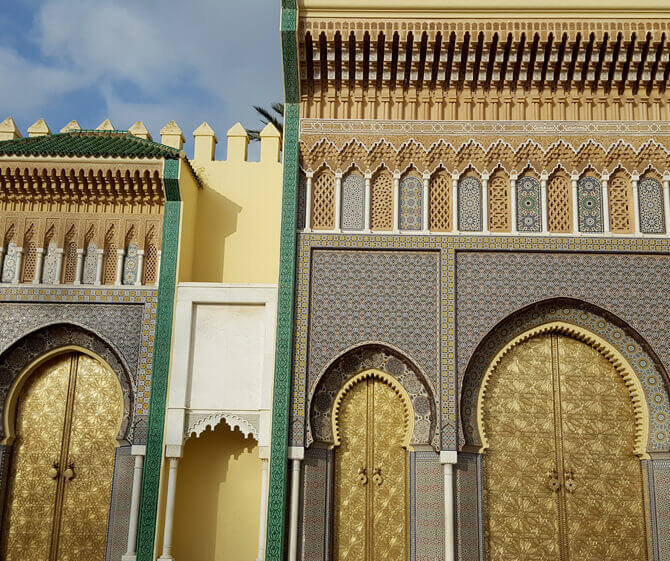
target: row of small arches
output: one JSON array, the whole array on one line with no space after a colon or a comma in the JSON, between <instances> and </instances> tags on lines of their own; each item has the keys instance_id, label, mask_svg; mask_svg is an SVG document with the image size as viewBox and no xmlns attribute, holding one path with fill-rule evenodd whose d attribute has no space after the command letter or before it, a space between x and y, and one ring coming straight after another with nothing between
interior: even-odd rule
<instances>
[{"instance_id":1,"label":"row of small arches","mask_svg":"<svg viewBox=\"0 0 670 561\"><path fill-rule=\"evenodd\" d=\"M635 200L637 194L640 234L665 234L665 213L662 181L655 173L646 173L635 183L625 171L619 170L608 177L608 201L605 209L603 182L597 174L589 171L576 180L576 197L573 196L573 180L564 170L558 170L547 178L543 202L543 184L538 175L529 170L514 181L502 170L497 170L484 182L475 170L468 170L456 182L448 171L440 168L427 179L412 168L398 180L398 194L394 197L395 179L391 172L384 168L369 178L369 229L373 231L412 230L427 230L437 232L464 231L568 233L572 232L628 234L635 233ZM366 179L357 171L348 172L341 180L340 217L336 216L336 175L326 167L312 177L309 191L310 207L307 213L307 177L300 175L298 229L362 231L366 226Z\"/></svg>"},{"instance_id":2,"label":"row of small arches","mask_svg":"<svg viewBox=\"0 0 670 561\"><path fill-rule=\"evenodd\" d=\"M20 244L17 238L15 224L9 224L3 240L4 253L0 253L1 283L53 284L156 285L158 280L159 254L154 226L149 228L145 237L142 251L139 246L134 225L128 229L123 248L117 248L115 226L111 225L105 234L103 247L99 248L93 240L95 232L92 226L85 234L82 250L78 247L76 226L71 226L66 232L62 247L57 247L55 226L49 227L42 240L37 240L35 224L29 225Z\"/></svg>"}]
</instances>

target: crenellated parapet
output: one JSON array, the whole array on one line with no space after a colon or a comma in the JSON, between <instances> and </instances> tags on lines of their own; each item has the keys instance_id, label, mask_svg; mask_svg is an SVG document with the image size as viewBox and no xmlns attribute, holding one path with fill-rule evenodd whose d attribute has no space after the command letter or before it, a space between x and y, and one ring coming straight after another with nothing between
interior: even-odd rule
<instances>
[{"instance_id":1,"label":"crenellated parapet","mask_svg":"<svg viewBox=\"0 0 670 561\"><path fill-rule=\"evenodd\" d=\"M28 129L28 136L24 139L10 116L0 127L0 175L0 283L135 286L157 284L162 240L163 212L166 196L163 178L165 161L171 159L186 161L181 148L155 143L142 123L133 124L134 133L118 130L106 119L96 130L83 130L76 121L71 121L57 134L53 134L44 120L40 119Z\"/></svg>"}]
</instances>

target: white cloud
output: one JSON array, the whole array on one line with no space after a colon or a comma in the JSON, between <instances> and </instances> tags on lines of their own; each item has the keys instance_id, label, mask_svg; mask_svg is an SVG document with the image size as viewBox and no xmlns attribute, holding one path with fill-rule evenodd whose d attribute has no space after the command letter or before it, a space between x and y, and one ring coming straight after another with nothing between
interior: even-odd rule
<instances>
[{"instance_id":1,"label":"white cloud","mask_svg":"<svg viewBox=\"0 0 670 561\"><path fill-rule=\"evenodd\" d=\"M281 61L279 41L279 2L274 0L195 0L188 2L173 0L139 2L128 0L49 0L36 6L34 28L28 32L43 55L41 62L32 61L9 49L0 49L0 75L18 86L10 92L0 90L0 106L12 113L33 111L36 119L47 100L86 88L97 90L106 106L100 109L102 115L111 117L116 126L124 128L136 120L144 120L155 135L167 120L176 119L187 136L203 119L226 129L239 119L249 126L256 124L251 104L268 104L281 98ZM68 115L61 118L66 122L78 115ZM220 137L226 130L216 130Z\"/></svg>"},{"instance_id":2,"label":"white cloud","mask_svg":"<svg viewBox=\"0 0 670 561\"><path fill-rule=\"evenodd\" d=\"M9 48L0 47L0 76L2 76L3 85L0 89L0 107L16 112L32 111L44 105L51 96L62 95L85 84L86 78L76 73L64 68L48 66L30 61Z\"/></svg>"}]
</instances>

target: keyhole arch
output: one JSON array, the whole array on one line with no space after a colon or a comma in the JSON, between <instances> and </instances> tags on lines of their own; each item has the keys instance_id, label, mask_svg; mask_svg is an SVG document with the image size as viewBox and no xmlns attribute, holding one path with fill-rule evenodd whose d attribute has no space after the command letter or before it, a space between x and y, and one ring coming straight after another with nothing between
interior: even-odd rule
<instances>
[{"instance_id":1,"label":"keyhole arch","mask_svg":"<svg viewBox=\"0 0 670 561\"><path fill-rule=\"evenodd\" d=\"M609 361L622 378L628 390L632 404L635 422L635 439L633 445L633 452L639 459L649 459L647 448L649 436L649 412L642 385L632 366L620 352L599 336L583 328L564 322L557 321L541 325L527 331L508 342L495 356L488 366L482 379L477 398L476 415L480 446L478 452L483 453L490 447L486 434L484 418L484 409L487 390L491 377L502 360L512 349L538 335L556 333L573 338L593 348Z\"/></svg>"},{"instance_id":2,"label":"keyhole arch","mask_svg":"<svg viewBox=\"0 0 670 561\"><path fill-rule=\"evenodd\" d=\"M340 419L341 405L346 395L358 384L370 379L375 379L389 386L400 399L403 408L404 430L404 436L401 444L404 449L411 450L411 441L414 430L414 411L410 396L402 385L394 378L388 374L378 369L367 369L354 376L346 382L339 391L334 400L331 420L332 424L333 443L331 448L335 448L341 445Z\"/></svg>"}]
</instances>

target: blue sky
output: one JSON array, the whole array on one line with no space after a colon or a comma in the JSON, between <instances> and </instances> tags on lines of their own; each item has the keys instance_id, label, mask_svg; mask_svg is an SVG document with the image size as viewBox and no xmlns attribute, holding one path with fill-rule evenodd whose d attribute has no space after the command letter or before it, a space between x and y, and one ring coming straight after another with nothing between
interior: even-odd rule
<instances>
[{"instance_id":1,"label":"blue sky","mask_svg":"<svg viewBox=\"0 0 670 561\"><path fill-rule=\"evenodd\" d=\"M73 118L84 128L94 128L108 117L117 129L126 129L136 121L143 121L155 139L160 140L159 130L170 120L175 120L184 132L187 154L192 154L193 142L192 131L203 121L208 121L219 137L217 158L224 158L225 132L239 120L247 128L257 128L259 122L252 107L282 100L281 57L279 39L279 0L133 0L0 0L0 78L0 121L11 115L24 135L31 124L43 116L53 133L57 132Z\"/></svg>"}]
</instances>

